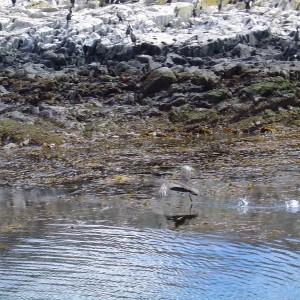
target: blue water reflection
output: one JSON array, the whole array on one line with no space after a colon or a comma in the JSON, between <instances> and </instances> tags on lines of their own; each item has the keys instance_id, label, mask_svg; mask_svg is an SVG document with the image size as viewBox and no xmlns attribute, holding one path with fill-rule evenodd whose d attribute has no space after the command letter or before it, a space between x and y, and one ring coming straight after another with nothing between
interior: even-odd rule
<instances>
[{"instance_id":1,"label":"blue water reflection","mask_svg":"<svg viewBox=\"0 0 300 300\"><path fill-rule=\"evenodd\" d=\"M48 224L47 234L38 236L8 237L1 240L7 243L13 242L9 248L2 247L0 263L0 299L173 299L300 299L300 240L290 239L259 243L247 243L235 238L191 232L111 226L103 221L96 224L81 224L72 229L72 224Z\"/></svg>"}]
</instances>

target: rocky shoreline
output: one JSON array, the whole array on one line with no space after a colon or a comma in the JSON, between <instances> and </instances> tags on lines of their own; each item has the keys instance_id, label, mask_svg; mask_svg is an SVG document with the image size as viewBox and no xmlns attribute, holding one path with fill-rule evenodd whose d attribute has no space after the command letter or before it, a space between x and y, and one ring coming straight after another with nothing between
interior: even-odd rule
<instances>
[{"instance_id":1,"label":"rocky shoreline","mask_svg":"<svg viewBox=\"0 0 300 300\"><path fill-rule=\"evenodd\" d=\"M147 6L143 3L128 3L98 8L98 2L76 5L72 22L66 28L65 17L68 7L68 1L59 1L59 5L51 2L22 3L13 10L8 1L1 13L0 50L1 54L0 117L0 136L2 175L0 179L2 184L16 183L20 185L58 185L71 184L74 190L77 183L104 180L104 186L127 183L127 177L110 177L129 173L130 166L125 161L132 156L133 173L153 174L183 161L194 162L198 158L212 159L217 152L226 160L227 156L240 151L234 148L245 135L257 134L247 145L256 153L269 153L269 145L276 135L288 153L289 145L299 146L300 106L300 76L299 43L295 38L298 10L282 10L282 6L272 8L257 4L250 13L245 13L241 3L225 6L221 12L217 12L215 7L201 10L191 2ZM221 150L224 139L217 138L224 135L236 140L225 152ZM132 26L138 41L134 44L126 34L128 23ZM269 155L272 167L276 168L278 156ZM200 152L199 156L190 153L196 144ZM266 135L268 142L259 142L262 136ZM272 154L277 148L272 144ZM208 138L210 143L201 143Z\"/></svg>"}]
</instances>

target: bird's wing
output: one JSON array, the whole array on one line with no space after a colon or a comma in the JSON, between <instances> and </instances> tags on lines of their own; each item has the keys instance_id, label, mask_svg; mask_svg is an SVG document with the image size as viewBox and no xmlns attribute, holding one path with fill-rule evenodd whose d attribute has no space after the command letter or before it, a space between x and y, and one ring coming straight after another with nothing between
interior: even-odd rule
<instances>
[{"instance_id":1,"label":"bird's wing","mask_svg":"<svg viewBox=\"0 0 300 300\"><path fill-rule=\"evenodd\" d=\"M188 192L196 196L199 194L199 191L196 189L185 183L178 181L180 182L173 182L169 183L169 189L172 190L182 192Z\"/></svg>"},{"instance_id":2,"label":"bird's wing","mask_svg":"<svg viewBox=\"0 0 300 300\"><path fill-rule=\"evenodd\" d=\"M192 187L190 187L190 193L195 196L198 196L199 194L199 190L196 189Z\"/></svg>"},{"instance_id":3,"label":"bird's wing","mask_svg":"<svg viewBox=\"0 0 300 300\"><path fill-rule=\"evenodd\" d=\"M158 192L159 197L163 197L167 196L168 189L169 191L168 185L167 183L163 183L160 188Z\"/></svg>"}]
</instances>

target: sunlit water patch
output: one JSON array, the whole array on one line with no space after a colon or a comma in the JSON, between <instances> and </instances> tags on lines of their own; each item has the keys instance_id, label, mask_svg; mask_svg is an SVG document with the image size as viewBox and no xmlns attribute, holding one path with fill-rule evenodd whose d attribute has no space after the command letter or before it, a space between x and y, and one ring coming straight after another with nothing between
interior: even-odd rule
<instances>
[{"instance_id":1,"label":"sunlit water patch","mask_svg":"<svg viewBox=\"0 0 300 300\"><path fill-rule=\"evenodd\" d=\"M283 240L260 244L249 244L230 238L191 232L109 226L104 224L83 224L72 229L71 224L47 224L47 233L40 235L18 237L11 248L1 251L0 292L0 299L242 299L297 299L300 294L299 274L300 246L299 240Z\"/></svg>"}]
</instances>

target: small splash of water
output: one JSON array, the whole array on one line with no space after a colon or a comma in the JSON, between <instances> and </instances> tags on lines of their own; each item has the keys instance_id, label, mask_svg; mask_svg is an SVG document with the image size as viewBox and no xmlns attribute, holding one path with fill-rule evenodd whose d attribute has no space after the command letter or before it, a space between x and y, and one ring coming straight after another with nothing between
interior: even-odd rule
<instances>
[{"instance_id":1,"label":"small splash of water","mask_svg":"<svg viewBox=\"0 0 300 300\"><path fill-rule=\"evenodd\" d=\"M297 200L289 200L285 201L286 210L289 212L296 213L298 212L300 208L299 205L299 201Z\"/></svg>"},{"instance_id":2,"label":"small splash of water","mask_svg":"<svg viewBox=\"0 0 300 300\"><path fill-rule=\"evenodd\" d=\"M285 201L285 204L287 208L298 208L299 206L299 201L297 200L287 200L289 201Z\"/></svg>"},{"instance_id":3,"label":"small splash of water","mask_svg":"<svg viewBox=\"0 0 300 300\"><path fill-rule=\"evenodd\" d=\"M249 201L247 197L245 196L242 197L238 199L238 206L241 207L247 207L249 203Z\"/></svg>"}]
</instances>

